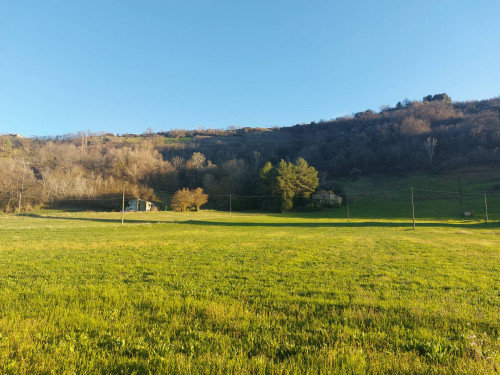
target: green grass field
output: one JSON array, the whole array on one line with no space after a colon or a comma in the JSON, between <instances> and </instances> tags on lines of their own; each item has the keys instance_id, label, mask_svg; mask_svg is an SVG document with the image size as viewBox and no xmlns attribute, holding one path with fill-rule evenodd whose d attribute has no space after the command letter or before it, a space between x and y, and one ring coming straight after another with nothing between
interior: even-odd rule
<instances>
[{"instance_id":1,"label":"green grass field","mask_svg":"<svg viewBox=\"0 0 500 375\"><path fill-rule=\"evenodd\" d=\"M0 215L0 374L191 374L244 373L260 374L393 373L494 373L500 371L500 227L499 221L419 219L414 232L408 219L342 219L343 209L312 214L192 213L127 213L125 226L121 227L119 213L71 213L43 211L27 215Z\"/></svg>"}]
</instances>

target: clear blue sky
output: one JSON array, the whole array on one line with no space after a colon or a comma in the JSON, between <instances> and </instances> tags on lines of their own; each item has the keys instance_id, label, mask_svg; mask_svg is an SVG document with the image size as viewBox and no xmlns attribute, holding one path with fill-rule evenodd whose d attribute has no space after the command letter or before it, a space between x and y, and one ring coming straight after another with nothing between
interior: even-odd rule
<instances>
[{"instance_id":1,"label":"clear blue sky","mask_svg":"<svg viewBox=\"0 0 500 375\"><path fill-rule=\"evenodd\" d=\"M112 1L72 0L0 0L0 133L20 133L26 135L57 135L83 130L139 133L150 127L156 131L177 128L225 128L229 126L284 126L330 118L368 109L378 110L381 105L394 105L405 98L421 100L424 95L446 92L455 100L483 99L500 96L500 0L353 1L233 0Z\"/></svg>"}]
</instances>

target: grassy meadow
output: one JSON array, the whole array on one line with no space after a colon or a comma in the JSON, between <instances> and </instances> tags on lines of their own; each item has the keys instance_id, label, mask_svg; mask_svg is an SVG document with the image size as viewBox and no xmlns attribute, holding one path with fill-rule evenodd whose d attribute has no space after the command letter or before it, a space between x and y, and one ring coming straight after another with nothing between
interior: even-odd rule
<instances>
[{"instance_id":1,"label":"grassy meadow","mask_svg":"<svg viewBox=\"0 0 500 375\"><path fill-rule=\"evenodd\" d=\"M0 374L189 374L248 373L255 374L400 373L495 373L500 371L500 223L481 220L419 219L414 232L408 219L344 218L345 208L318 213L288 214L225 213L208 211L197 213L127 213L125 226L120 226L120 213L80 213L41 211L24 215L0 215Z\"/></svg>"}]
</instances>

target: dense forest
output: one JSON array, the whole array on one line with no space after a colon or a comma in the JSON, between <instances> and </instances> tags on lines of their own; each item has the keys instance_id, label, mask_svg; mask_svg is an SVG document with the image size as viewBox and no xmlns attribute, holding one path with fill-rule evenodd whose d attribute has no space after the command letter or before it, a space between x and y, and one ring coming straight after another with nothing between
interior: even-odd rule
<instances>
[{"instance_id":1,"label":"dense forest","mask_svg":"<svg viewBox=\"0 0 500 375\"><path fill-rule=\"evenodd\" d=\"M379 112L368 110L335 119L279 128L247 128L183 130L173 130L155 133L149 130L140 135L84 132L60 136L24 138L14 134L0 136L0 210L7 211L28 210L33 207L42 205L49 206L62 201L94 200L103 208L114 209L119 207L116 200L125 184L127 196L136 196L142 199L163 200L178 189L202 187L209 196L232 194L239 195L263 195L259 172L267 162L275 164L282 160L294 162L301 157L317 170L321 187L329 188L340 178L383 173L405 173L417 171L438 172L473 165L500 165L500 98L478 101L454 102L445 94L425 96L422 101L402 101L394 107L383 106Z\"/></svg>"}]
</instances>

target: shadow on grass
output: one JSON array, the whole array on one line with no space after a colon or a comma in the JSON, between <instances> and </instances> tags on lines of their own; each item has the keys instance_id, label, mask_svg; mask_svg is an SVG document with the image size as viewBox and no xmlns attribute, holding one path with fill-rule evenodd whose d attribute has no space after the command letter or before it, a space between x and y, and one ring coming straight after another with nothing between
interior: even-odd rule
<instances>
[{"instance_id":1,"label":"shadow on grass","mask_svg":"<svg viewBox=\"0 0 500 375\"><path fill-rule=\"evenodd\" d=\"M374 221L358 221L354 222L350 221L325 223L323 222L291 223L267 223L245 222L228 222L188 220L184 222L177 222L180 224L202 225L211 226L244 227L298 227L311 228L334 227L356 228L357 227L384 227L407 228L412 229L412 222L394 222L386 221L382 222ZM428 222L420 223L416 222L416 227L440 227L463 228L479 229L496 228L500 228L500 223L496 222L458 223L436 223Z\"/></svg>"},{"instance_id":2,"label":"shadow on grass","mask_svg":"<svg viewBox=\"0 0 500 375\"><path fill-rule=\"evenodd\" d=\"M99 222L108 223L121 223L121 219L93 218L78 217L58 216L43 215L30 213L17 214L17 216L21 216L33 218L52 220L58 220L81 221ZM123 223L146 224L174 223L177 223L174 221L146 220L140 220L136 219L132 220L126 218Z\"/></svg>"},{"instance_id":3,"label":"shadow on grass","mask_svg":"<svg viewBox=\"0 0 500 375\"><path fill-rule=\"evenodd\" d=\"M411 221L406 222L402 221L359 221L323 222L234 222L195 220L176 221L174 220L163 221L159 220L143 220L133 219L135 220L126 219L124 224L172 224L229 227L280 227L315 228L342 227L346 228L377 227L384 227L405 228L412 229L412 225ZM483 222L481 221L475 222L451 223L439 222L420 222L416 221L416 227L439 227L456 228L487 229L500 228L500 221ZM93 222L114 223L121 224L121 219L117 219L74 217L64 217L35 214L20 214L19 216L52 220L89 221Z\"/></svg>"}]
</instances>

